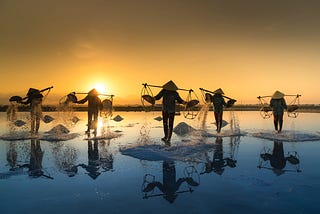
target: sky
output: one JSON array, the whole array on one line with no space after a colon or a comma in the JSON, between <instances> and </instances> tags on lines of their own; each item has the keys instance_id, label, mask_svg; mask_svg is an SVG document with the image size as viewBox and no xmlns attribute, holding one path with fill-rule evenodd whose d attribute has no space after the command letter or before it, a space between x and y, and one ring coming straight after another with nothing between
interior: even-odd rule
<instances>
[{"instance_id":1,"label":"sky","mask_svg":"<svg viewBox=\"0 0 320 214\"><path fill-rule=\"evenodd\" d=\"M42 89L50 86L54 87L46 98L47 103L58 103L59 99L70 92L86 92L100 84L104 86L103 93L115 95L114 103L119 105L140 104L142 84L162 85L172 79L180 88L193 89L200 98L200 87L213 91L222 87L224 94L237 100L239 104L258 104L257 96L272 95L276 89L286 94L302 94L301 103L310 104L320 104L319 72L320 68L320 2L311 0L133 0L0 0L0 104L8 104L8 98L14 95L24 96L30 87ZM181 97L185 99L188 93L180 90ZM155 95L160 88L152 88ZM287 97L289 103L291 98Z\"/></svg>"}]
</instances>

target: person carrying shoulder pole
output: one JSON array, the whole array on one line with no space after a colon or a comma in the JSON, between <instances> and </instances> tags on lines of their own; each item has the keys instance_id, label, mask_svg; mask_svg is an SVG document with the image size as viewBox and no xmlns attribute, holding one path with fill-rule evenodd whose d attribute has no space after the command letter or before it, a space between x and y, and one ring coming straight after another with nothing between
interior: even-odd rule
<instances>
[{"instance_id":1,"label":"person carrying shoulder pole","mask_svg":"<svg viewBox=\"0 0 320 214\"><path fill-rule=\"evenodd\" d=\"M173 130L174 121L175 113L176 101L181 104L186 104L186 103L180 96L177 92L178 88L175 83L171 80L162 86L163 89L153 98L156 100L163 98L162 103L162 110L163 124L164 136L161 140L165 142L166 144L170 144L171 139Z\"/></svg>"},{"instance_id":2,"label":"person carrying shoulder pole","mask_svg":"<svg viewBox=\"0 0 320 214\"><path fill-rule=\"evenodd\" d=\"M270 101L270 107L272 108L274 119L274 124L275 132L276 130L279 134L282 130L284 109L287 109L287 105L285 100L284 97L285 96L282 92L278 91L276 91L272 96L271 100Z\"/></svg>"}]
</instances>

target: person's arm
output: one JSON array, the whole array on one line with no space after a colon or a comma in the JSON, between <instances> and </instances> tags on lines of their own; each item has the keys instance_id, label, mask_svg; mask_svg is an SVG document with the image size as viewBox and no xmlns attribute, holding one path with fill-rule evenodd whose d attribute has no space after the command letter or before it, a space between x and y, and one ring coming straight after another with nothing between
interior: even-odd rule
<instances>
[{"instance_id":1,"label":"person's arm","mask_svg":"<svg viewBox=\"0 0 320 214\"><path fill-rule=\"evenodd\" d=\"M287 109L287 105L285 99L282 99L282 104L284 109Z\"/></svg>"},{"instance_id":2,"label":"person's arm","mask_svg":"<svg viewBox=\"0 0 320 214\"><path fill-rule=\"evenodd\" d=\"M87 95L84 99L77 101L78 104L83 104L88 101L88 97Z\"/></svg>"},{"instance_id":3,"label":"person's arm","mask_svg":"<svg viewBox=\"0 0 320 214\"><path fill-rule=\"evenodd\" d=\"M164 89L163 89L155 96L154 97L155 100L158 100L162 98L164 94Z\"/></svg>"},{"instance_id":4,"label":"person's arm","mask_svg":"<svg viewBox=\"0 0 320 214\"><path fill-rule=\"evenodd\" d=\"M183 100L177 92L176 93L176 99L178 103L182 104L186 104L186 101Z\"/></svg>"},{"instance_id":5,"label":"person's arm","mask_svg":"<svg viewBox=\"0 0 320 214\"><path fill-rule=\"evenodd\" d=\"M274 106L274 100L272 98L270 101L270 105L269 105L272 109Z\"/></svg>"}]
</instances>

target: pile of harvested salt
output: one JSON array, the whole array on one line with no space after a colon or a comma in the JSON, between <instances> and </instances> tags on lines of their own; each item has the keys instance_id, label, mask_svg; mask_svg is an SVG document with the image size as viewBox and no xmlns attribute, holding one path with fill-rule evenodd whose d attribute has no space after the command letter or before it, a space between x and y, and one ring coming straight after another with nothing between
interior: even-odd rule
<instances>
[{"instance_id":1,"label":"pile of harvested salt","mask_svg":"<svg viewBox=\"0 0 320 214\"><path fill-rule=\"evenodd\" d=\"M162 119L162 117L160 116L156 117L155 116L154 120L161 121Z\"/></svg>"},{"instance_id":2,"label":"pile of harvested salt","mask_svg":"<svg viewBox=\"0 0 320 214\"><path fill-rule=\"evenodd\" d=\"M123 120L125 118L123 118L119 115L115 116L113 119L114 121L119 122Z\"/></svg>"},{"instance_id":3,"label":"pile of harvested salt","mask_svg":"<svg viewBox=\"0 0 320 214\"><path fill-rule=\"evenodd\" d=\"M15 126L20 127L26 124L27 123L21 120L16 120L14 123Z\"/></svg>"},{"instance_id":4,"label":"pile of harvested salt","mask_svg":"<svg viewBox=\"0 0 320 214\"><path fill-rule=\"evenodd\" d=\"M48 115L45 115L43 119L43 120L45 123L49 123L53 121L54 119L54 118Z\"/></svg>"},{"instance_id":5,"label":"pile of harvested salt","mask_svg":"<svg viewBox=\"0 0 320 214\"><path fill-rule=\"evenodd\" d=\"M184 122L182 122L178 124L173 130L174 133L178 135L184 135L189 133L193 131L195 131L195 129Z\"/></svg>"},{"instance_id":6,"label":"pile of harvested salt","mask_svg":"<svg viewBox=\"0 0 320 214\"><path fill-rule=\"evenodd\" d=\"M71 120L73 123L77 123L80 119L78 117L74 116Z\"/></svg>"},{"instance_id":7,"label":"pile of harvested salt","mask_svg":"<svg viewBox=\"0 0 320 214\"><path fill-rule=\"evenodd\" d=\"M64 126L60 124L54 127L49 131L46 133L53 134L59 134L57 135L62 134L68 134L70 131Z\"/></svg>"}]
</instances>

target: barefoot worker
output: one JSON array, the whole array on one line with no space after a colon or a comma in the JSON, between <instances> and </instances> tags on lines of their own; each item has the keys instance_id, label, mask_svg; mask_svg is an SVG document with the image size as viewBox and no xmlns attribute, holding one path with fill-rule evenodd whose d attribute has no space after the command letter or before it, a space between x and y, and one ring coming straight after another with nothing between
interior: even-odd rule
<instances>
[{"instance_id":1,"label":"barefoot worker","mask_svg":"<svg viewBox=\"0 0 320 214\"><path fill-rule=\"evenodd\" d=\"M88 92L86 97L81 100L77 101L78 104L83 104L88 101L88 122L87 126L88 126L86 133L87 134L91 133L90 132L90 129L94 129L94 134L98 133L97 132L98 119L98 115L101 105L101 101L99 97L98 96L99 94L96 89L93 89Z\"/></svg>"},{"instance_id":2,"label":"barefoot worker","mask_svg":"<svg viewBox=\"0 0 320 214\"><path fill-rule=\"evenodd\" d=\"M181 104L186 104L186 103L180 96L177 92L178 88L175 83L171 80L170 81L163 85L162 87L163 89L153 98L156 100L163 98L162 103L162 110L163 124L164 136L161 140L169 144L172 136L175 113L175 111L176 101Z\"/></svg>"},{"instance_id":3,"label":"barefoot worker","mask_svg":"<svg viewBox=\"0 0 320 214\"><path fill-rule=\"evenodd\" d=\"M207 103L212 102L214 107L214 115L217 128L217 132L220 133L222 127L223 115L223 111L224 107L231 107L236 101L237 100L225 96L223 90L220 88L214 91L213 92L202 88L199 89L203 92L207 92L205 95L205 99ZM229 99L227 102L227 104L224 99L225 98Z\"/></svg>"},{"instance_id":4,"label":"barefoot worker","mask_svg":"<svg viewBox=\"0 0 320 214\"><path fill-rule=\"evenodd\" d=\"M287 105L285 100L284 97L285 96L282 92L278 91L276 91L272 96L272 97L270 101L270 107L272 108L274 119L274 124L275 132L276 130L279 134L282 130L283 120L284 109L287 109Z\"/></svg>"},{"instance_id":5,"label":"barefoot worker","mask_svg":"<svg viewBox=\"0 0 320 214\"><path fill-rule=\"evenodd\" d=\"M40 126L40 119L44 120L43 119L42 110L42 105L43 97L42 92L49 90L48 91L47 93L49 93L50 89L54 88L53 87L49 87L42 90L34 89L36 88L31 88L29 89L25 98L18 99L18 102L26 105L29 104L30 104L31 124L31 131L30 129L31 134L37 134L39 130ZM21 101L24 100L27 99L26 101Z\"/></svg>"}]
</instances>

